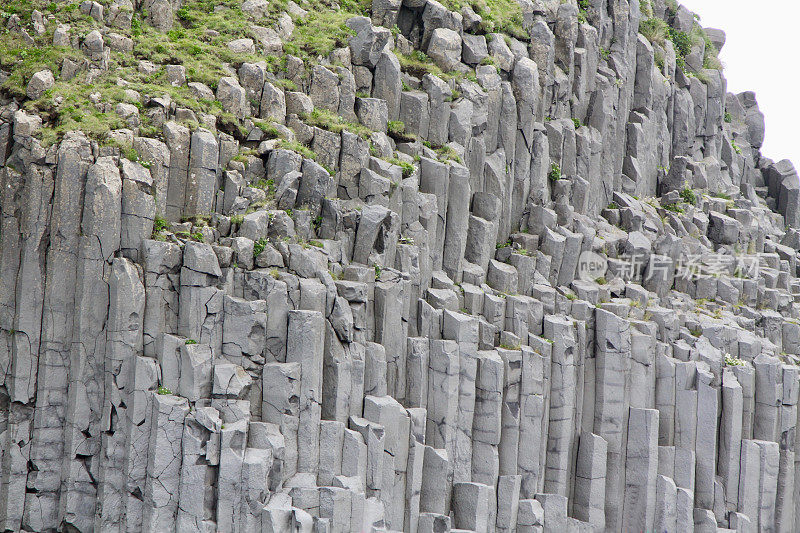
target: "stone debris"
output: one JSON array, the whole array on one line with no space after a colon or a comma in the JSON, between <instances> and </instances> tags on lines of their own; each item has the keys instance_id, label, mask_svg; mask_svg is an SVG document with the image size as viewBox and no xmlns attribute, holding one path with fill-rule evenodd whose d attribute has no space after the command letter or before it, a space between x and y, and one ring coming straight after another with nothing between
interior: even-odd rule
<instances>
[{"instance_id":1,"label":"stone debris","mask_svg":"<svg viewBox=\"0 0 800 533\"><path fill-rule=\"evenodd\" d=\"M800 380L800 182L793 163L763 158L764 120L753 93L729 94L721 71L704 68L705 46L723 47L725 32L706 28L707 41L683 52L637 31L653 15L679 32L697 31L691 11L659 2L520 2L527 41L494 28L489 12L451 11L435 0L374 0L370 15L348 18L341 47L315 62L284 54L284 45L313 14L293 2L279 15L265 0L247 0L240 7L251 25L251 37L207 34L248 61L226 66L217 83L201 83L188 66L141 60L137 70L220 106L230 123L179 105L168 93L144 96L120 80L127 102L109 105L95 92L91 102L120 121L106 144L72 130L48 147L39 136L55 125L16 97L0 92L0 525L2 531L242 531L289 532L796 531L800 529L798 406ZM79 11L102 27L81 33L40 12L8 18L7 29L29 44L52 24L54 45L72 49L57 77L42 64L21 86L28 100L48 99L64 83L107 70L113 54L130 53L132 21L172 34L180 6L164 1L98 3L86 0ZM283 56L280 75L256 54ZM429 61L428 69L409 68L409 57Z\"/></svg>"}]
</instances>

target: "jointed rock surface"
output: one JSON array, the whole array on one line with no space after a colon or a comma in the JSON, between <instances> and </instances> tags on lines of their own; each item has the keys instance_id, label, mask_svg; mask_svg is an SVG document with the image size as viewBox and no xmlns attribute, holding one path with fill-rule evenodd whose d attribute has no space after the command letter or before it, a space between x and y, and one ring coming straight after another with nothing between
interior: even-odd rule
<instances>
[{"instance_id":1,"label":"jointed rock surface","mask_svg":"<svg viewBox=\"0 0 800 533\"><path fill-rule=\"evenodd\" d=\"M494 0L440 4L437 0L309 1L110 0L52 4L31 0L0 8L0 347L0 531L441 532L800 531L800 276L800 181L792 163L763 158L764 120L753 93L729 94L716 56L726 34L700 25L692 12L670 0Z\"/></svg>"}]
</instances>

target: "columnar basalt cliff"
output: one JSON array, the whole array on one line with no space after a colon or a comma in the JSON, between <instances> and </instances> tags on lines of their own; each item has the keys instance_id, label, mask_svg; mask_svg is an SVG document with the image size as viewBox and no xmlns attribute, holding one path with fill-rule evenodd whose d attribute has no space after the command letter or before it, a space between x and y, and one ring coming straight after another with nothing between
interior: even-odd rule
<instances>
[{"instance_id":1,"label":"columnar basalt cliff","mask_svg":"<svg viewBox=\"0 0 800 533\"><path fill-rule=\"evenodd\" d=\"M800 182L792 163L763 158L764 120L752 93L729 94L717 55L726 38L673 0L373 0L328 4L326 0L85 0L19 0L0 7L0 531L441 532L800 531L800 446L797 403L800 390Z\"/></svg>"}]
</instances>

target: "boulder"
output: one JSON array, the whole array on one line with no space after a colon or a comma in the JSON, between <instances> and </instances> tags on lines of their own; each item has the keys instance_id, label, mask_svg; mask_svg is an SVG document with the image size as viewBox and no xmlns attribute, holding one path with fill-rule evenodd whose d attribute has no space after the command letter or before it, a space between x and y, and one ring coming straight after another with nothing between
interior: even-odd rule
<instances>
[{"instance_id":1,"label":"boulder","mask_svg":"<svg viewBox=\"0 0 800 533\"><path fill-rule=\"evenodd\" d=\"M50 70L43 70L35 73L31 78L26 88L26 94L29 99L34 100L39 99L48 89L52 88L55 83L54 76Z\"/></svg>"},{"instance_id":2,"label":"boulder","mask_svg":"<svg viewBox=\"0 0 800 533\"><path fill-rule=\"evenodd\" d=\"M462 40L460 35L455 31L444 28L438 28L432 33L427 53L437 66L446 71L450 71L454 70L460 65L462 50Z\"/></svg>"},{"instance_id":3,"label":"boulder","mask_svg":"<svg viewBox=\"0 0 800 533\"><path fill-rule=\"evenodd\" d=\"M351 53L351 60L353 65L359 65L374 68L379 60L382 52L390 40L392 36L390 31L384 27L373 27L372 23L368 17L353 17L346 22L347 26L356 33L348 40Z\"/></svg>"}]
</instances>

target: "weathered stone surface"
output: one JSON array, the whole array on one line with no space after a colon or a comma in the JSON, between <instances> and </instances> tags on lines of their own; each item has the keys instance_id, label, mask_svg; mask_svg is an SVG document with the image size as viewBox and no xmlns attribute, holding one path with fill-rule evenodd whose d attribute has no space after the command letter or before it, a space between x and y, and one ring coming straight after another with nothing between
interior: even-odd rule
<instances>
[{"instance_id":1,"label":"weathered stone surface","mask_svg":"<svg viewBox=\"0 0 800 533\"><path fill-rule=\"evenodd\" d=\"M454 70L461 60L462 44L460 35L454 31L444 28L437 28L432 33L427 53L440 68L445 71L449 71Z\"/></svg>"},{"instance_id":2,"label":"weathered stone surface","mask_svg":"<svg viewBox=\"0 0 800 533\"><path fill-rule=\"evenodd\" d=\"M0 82L14 93L0 102L0 529L10 531L649 531L796 531L798 520L798 453L800 182L791 161L764 158L765 119L753 93L727 94L723 74L708 67L725 34L711 28L686 51L678 38L647 41L651 16L695 37L701 30L690 10L657 2L521 2L519 19L498 21L496 7L462 6L459 13L434 0L374 0L367 17L344 14L345 31L323 36L333 6L287 2L283 13L267 0L252 0L204 13L164 0L87 2L76 13L96 26L82 33L68 12L9 14L0 41L31 49L54 45L66 55L56 66L4 62ZM183 32L174 21L204 29L203 71L175 59ZM167 36L143 57L138 21ZM72 85L97 86L110 74L116 86L86 92L87 108L75 101ZM209 64L220 45L231 64ZM132 54L142 59L132 66L119 57ZM246 25L226 34L240 14Z\"/></svg>"},{"instance_id":3,"label":"weathered stone surface","mask_svg":"<svg viewBox=\"0 0 800 533\"><path fill-rule=\"evenodd\" d=\"M34 74L31 78L26 88L26 94L30 100L34 100L38 99L49 89L55 84L55 80L51 71L49 70L43 70Z\"/></svg>"}]
</instances>

